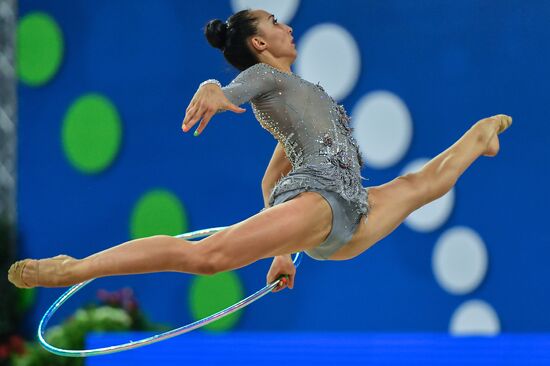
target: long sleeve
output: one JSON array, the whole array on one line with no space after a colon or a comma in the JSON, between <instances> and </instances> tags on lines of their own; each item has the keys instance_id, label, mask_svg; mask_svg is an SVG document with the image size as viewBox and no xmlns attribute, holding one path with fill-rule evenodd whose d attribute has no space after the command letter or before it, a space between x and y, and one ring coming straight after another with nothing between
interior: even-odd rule
<instances>
[{"instance_id":1,"label":"long sleeve","mask_svg":"<svg viewBox=\"0 0 550 366\"><path fill-rule=\"evenodd\" d=\"M277 85L275 81L275 76L272 69L262 63L258 63L241 72L230 84L222 88L224 94L234 105L240 105L276 89Z\"/></svg>"}]
</instances>

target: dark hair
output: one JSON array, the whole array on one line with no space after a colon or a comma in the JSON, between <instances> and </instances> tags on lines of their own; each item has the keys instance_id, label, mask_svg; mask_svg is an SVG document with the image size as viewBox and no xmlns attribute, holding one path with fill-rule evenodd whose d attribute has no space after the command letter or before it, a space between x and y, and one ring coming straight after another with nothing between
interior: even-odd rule
<instances>
[{"instance_id":1,"label":"dark hair","mask_svg":"<svg viewBox=\"0 0 550 366\"><path fill-rule=\"evenodd\" d=\"M207 23L204 30L205 35L210 45L221 50L226 60L241 72L259 62L255 54L249 47L246 40L251 36L258 34L257 19L250 13L250 9L245 9L234 14L228 18L227 22L217 19L212 20Z\"/></svg>"}]
</instances>

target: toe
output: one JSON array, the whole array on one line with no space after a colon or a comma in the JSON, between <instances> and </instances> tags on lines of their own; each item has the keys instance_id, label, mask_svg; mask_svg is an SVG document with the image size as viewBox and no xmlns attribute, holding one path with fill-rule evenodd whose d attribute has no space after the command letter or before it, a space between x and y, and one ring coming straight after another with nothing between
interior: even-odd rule
<instances>
[{"instance_id":1,"label":"toe","mask_svg":"<svg viewBox=\"0 0 550 366\"><path fill-rule=\"evenodd\" d=\"M16 263L15 263L11 265L8 271L8 280L11 282L13 282L13 276L15 271Z\"/></svg>"},{"instance_id":2,"label":"toe","mask_svg":"<svg viewBox=\"0 0 550 366\"><path fill-rule=\"evenodd\" d=\"M11 283L13 283L16 287L23 288L32 288L28 284L23 281L22 275L26 265L30 260L26 259L27 260L18 261L14 263L11 267L9 271L8 278Z\"/></svg>"},{"instance_id":3,"label":"toe","mask_svg":"<svg viewBox=\"0 0 550 366\"><path fill-rule=\"evenodd\" d=\"M17 261L11 266L8 272L8 280L17 287L22 287L22 284L18 275L19 274L21 273L20 269L21 263L21 261Z\"/></svg>"},{"instance_id":4,"label":"toe","mask_svg":"<svg viewBox=\"0 0 550 366\"><path fill-rule=\"evenodd\" d=\"M512 123L512 119L511 117L506 115L502 115L501 122L501 124L498 132L499 134L505 131Z\"/></svg>"}]
</instances>

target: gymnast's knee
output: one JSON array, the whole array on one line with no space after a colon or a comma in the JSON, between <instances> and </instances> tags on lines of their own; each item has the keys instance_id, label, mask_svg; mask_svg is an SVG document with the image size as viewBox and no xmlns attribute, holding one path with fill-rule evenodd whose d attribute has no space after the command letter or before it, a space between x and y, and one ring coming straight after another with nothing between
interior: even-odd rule
<instances>
[{"instance_id":1,"label":"gymnast's knee","mask_svg":"<svg viewBox=\"0 0 550 366\"><path fill-rule=\"evenodd\" d=\"M196 248L198 249L195 254L193 259L194 263L193 267L196 274L205 275L212 275L232 269L231 268L228 259L223 253L215 252L210 251L212 250L203 250L203 248Z\"/></svg>"}]
</instances>

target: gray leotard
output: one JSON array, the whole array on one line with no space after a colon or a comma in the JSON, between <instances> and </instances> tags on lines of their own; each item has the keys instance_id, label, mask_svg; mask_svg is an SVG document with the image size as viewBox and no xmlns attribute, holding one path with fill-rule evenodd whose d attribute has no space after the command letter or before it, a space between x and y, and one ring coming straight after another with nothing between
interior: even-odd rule
<instances>
[{"instance_id":1,"label":"gray leotard","mask_svg":"<svg viewBox=\"0 0 550 366\"><path fill-rule=\"evenodd\" d=\"M237 105L250 101L255 115L262 126L267 130L281 143L292 166L288 175L280 178L269 195L269 206L284 202L305 191L317 191L330 203L333 213L332 231L324 242L315 248L305 251L310 257L320 260L326 259L350 240L361 218L368 214L367 191L362 185L360 171L363 164L357 143L353 137L347 114L342 105L338 105L324 90L320 85L313 84L296 75L283 72L265 63L258 63L243 71L229 84L222 88L225 96L233 103Z\"/></svg>"}]
</instances>

